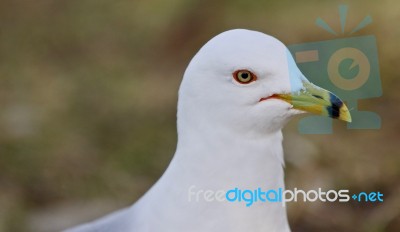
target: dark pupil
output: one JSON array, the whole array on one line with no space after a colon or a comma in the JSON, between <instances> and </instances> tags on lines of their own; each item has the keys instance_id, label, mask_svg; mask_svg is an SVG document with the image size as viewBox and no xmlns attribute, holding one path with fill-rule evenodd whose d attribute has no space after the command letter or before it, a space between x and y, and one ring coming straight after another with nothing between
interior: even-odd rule
<instances>
[{"instance_id":1,"label":"dark pupil","mask_svg":"<svg viewBox=\"0 0 400 232\"><path fill-rule=\"evenodd\" d=\"M242 73L241 76L243 79L247 79L249 76L249 74L247 73Z\"/></svg>"}]
</instances>

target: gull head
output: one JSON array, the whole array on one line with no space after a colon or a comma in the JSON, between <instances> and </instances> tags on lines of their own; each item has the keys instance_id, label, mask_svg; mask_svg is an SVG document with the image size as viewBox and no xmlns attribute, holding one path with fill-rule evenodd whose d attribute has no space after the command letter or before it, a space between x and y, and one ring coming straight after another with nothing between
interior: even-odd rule
<instances>
[{"instance_id":1,"label":"gull head","mask_svg":"<svg viewBox=\"0 0 400 232\"><path fill-rule=\"evenodd\" d=\"M345 104L334 94L309 82L297 67L293 58L285 45L275 38L260 32L241 29L236 29L221 33L205 44L192 59L185 72L179 92L178 115L178 129L183 126L210 127L206 129L220 130L228 127L230 132L249 133L255 134L279 131L292 116L300 113L307 112L339 119L346 121L351 121L351 117Z\"/></svg>"}]
</instances>

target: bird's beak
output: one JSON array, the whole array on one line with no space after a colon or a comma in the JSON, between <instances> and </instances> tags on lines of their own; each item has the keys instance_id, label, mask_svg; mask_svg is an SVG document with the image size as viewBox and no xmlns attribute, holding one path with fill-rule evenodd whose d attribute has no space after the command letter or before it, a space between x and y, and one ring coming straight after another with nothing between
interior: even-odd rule
<instances>
[{"instance_id":1,"label":"bird's beak","mask_svg":"<svg viewBox=\"0 0 400 232\"><path fill-rule=\"evenodd\" d=\"M303 81L303 87L300 91L289 94L275 94L271 97L285 101L292 105L294 109L298 109L299 110L342 120L347 122L351 122L351 116L347 107L342 100L332 93L311 83L307 81Z\"/></svg>"}]
</instances>

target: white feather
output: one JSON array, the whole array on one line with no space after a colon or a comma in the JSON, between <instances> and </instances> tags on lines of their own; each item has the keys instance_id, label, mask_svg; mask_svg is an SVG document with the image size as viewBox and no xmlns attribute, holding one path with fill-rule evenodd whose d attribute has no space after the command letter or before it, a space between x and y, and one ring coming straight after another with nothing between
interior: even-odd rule
<instances>
[{"instance_id":1,"label":"white feather","mask_svg":"<svg viewBox=\"0 0 400 232\"><path fill-rule=\"evenodd\" d=\"M238 29L222 33L203 46L190 63L185 73L179 92L177 121L178 127L178 142L176 152L168 168L159 180L139 201L129 208L119 211L94 222L71 229L66 232L185 232L217 232L226 231L235 232L252 231L285 232L289 230L285 208L279 203L258 202L247 208L244 204L227 202L188 201L188 190L192 186L199 190L226 190L236 187L243 189L273 189L284 188L282 137L281 129L289 118L299 112L292 109L288 103L274 99L258 102L262 98L277 93L287 93L292 91L291 86L293 78L288 70L287 48L277 39L259 32ZM237 69L248 69L258 76L257 81L247 85L236 83L231 75Z\"/></svg>"}]
</instances>

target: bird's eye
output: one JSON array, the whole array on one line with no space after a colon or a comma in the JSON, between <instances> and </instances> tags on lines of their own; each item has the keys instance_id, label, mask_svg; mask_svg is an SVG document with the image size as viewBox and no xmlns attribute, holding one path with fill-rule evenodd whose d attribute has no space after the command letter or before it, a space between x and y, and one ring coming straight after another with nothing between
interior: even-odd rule
<instances>
[{"instance_id":1,"label":"bird's eye","mask_svg":"<svg viewBox=\"0 0 400 232\"><path fill-rule=\"evenodd\" d=\"M248 84L256 80L256 76L251 72L247 70L238 70L233 73L233 75L234 79L241 84Z\"/></svg>"}]
</instances>

